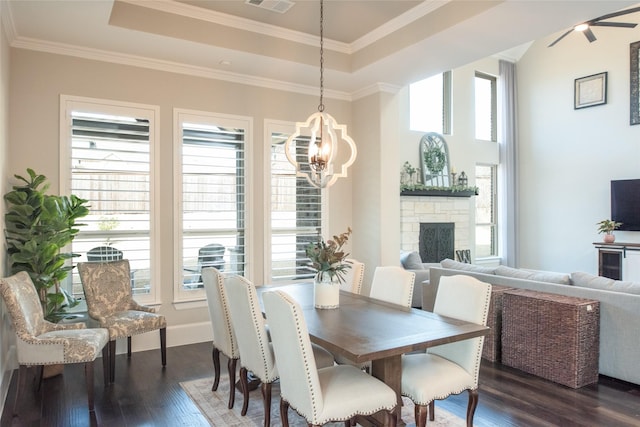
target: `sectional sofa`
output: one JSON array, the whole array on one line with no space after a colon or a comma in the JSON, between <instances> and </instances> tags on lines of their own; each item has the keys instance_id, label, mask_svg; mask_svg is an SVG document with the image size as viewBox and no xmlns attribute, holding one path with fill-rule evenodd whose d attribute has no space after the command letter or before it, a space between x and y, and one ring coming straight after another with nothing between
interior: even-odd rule
<instances>
[{"instance_id":1,"label":"sectional sofa","mask_svg":"<svg viewBox=\"0 0 640 427\"><path fill-rule=\"evenodd\" d=\"M569 274L518 269L503 266L492 268L460 263L452 260L443 260L440 267L430 267L428 283L420 282L416 279L416 286L422 285L422 309L432 311L439 282L441 277L462 274L469 275L489 284L526 289L600 301L600 341L599 370L600 374L640 385L640 283L617 281L581 272Z\"/></svg>"}]
</instances>

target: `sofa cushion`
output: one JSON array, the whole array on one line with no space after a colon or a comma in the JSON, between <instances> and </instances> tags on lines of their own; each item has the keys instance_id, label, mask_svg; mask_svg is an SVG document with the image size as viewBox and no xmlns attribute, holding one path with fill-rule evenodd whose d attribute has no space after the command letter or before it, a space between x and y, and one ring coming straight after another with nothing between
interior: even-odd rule
<instances>
[{"instance_id":1,"label":"sofa cushion","mask_svg":"<svg viewBox=\"0 0 640 427\"><path fill-rule=\"evenodd\" d=\"M571 284L571 278L569 274L552 272L521 269L512 268L507 266L498 266L495 270L495 274L500 276L517 278L522 279L552 283L563 284L567 285Z\"/></svg>"},{"instance_id":2,"label":"sofa cushion","mask_svg":"<svg viewBox=\"0 0 640 427\"><path fill-rule=\"evenodd\" d=\"M420 255L415 250L411 252L401 252L400 259L402 265L405 269L410 270L422 270L423 266L422 261Z\"/></svg>"},{"instance_id":3,"label":"sofa cushion","mask_svg":"<svg viewBox=\"0 0 640 427\"><path fill-rule=\"evenodd\" d=\"M596 276L582 272L574 272L571 276L574 285L588 288L608 290L609 291L626 293L640 295L640 282L623 281L619 281L600 276Z\"/></svg>"},{"instance_id":4,"label":"sofa cushion","mask_svg":"<svg viewBox=\"0 0 640 427\"><path fill-rule=\"evenodd\" d=\"M447 258L440 263L443 268L453 269L473 272L487 274L494 274L495 268L491 267L486 267L474 265L475 264L464 263L453 260Z\"/></svg>"}]
</instances>

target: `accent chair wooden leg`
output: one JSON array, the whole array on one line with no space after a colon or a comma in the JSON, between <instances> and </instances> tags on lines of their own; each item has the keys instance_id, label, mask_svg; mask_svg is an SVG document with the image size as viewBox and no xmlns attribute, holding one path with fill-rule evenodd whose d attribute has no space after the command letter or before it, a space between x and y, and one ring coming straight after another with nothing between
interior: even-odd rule
<instances>
[{"instance_id":1,"label":"accent chair wooden leg","mask_svg":"<svg viewBox=\"0 0 640 427\"><path fill-rule=\"evenodd\" d=\"M116 343L116 339L109 341L109 356L110 370L109 375L110 381L112 384L115 380L115 375Z\"/></svg>"},{"instance_id":2,"label":"accent chair wooden leg","mask_svg":"<svg viewBox=\"0 0 640 427\"><path fill-rule=\"evenodd\" d=\"M228 407L230 409L232 409L234 405L235 395L236 371L236 364L238 359L229 358L228 363L228 370L230 386L230 393Z\"/></svg>"},{"instance_id":3,"label":"accent chair wooden leg","mask_svg":"<svg viewBox=\"0 0 640 427\"><path fill-rule=\"evenodd\" d=\"M429 404L429 420L433 422L434 420L435 422L435 401L431 401Z\"/></svg>"},{"instance_id":4,"label":"accent chair wooden leg","mask_svg":"<svg viewBox=\"0 0 640 427\"><path fill-rule=\"evenodd\" d=\"M84 366L87 391L87 393L89 412L94 411L94 360L89 362L85 362Z\"/></svg>"},{"instance_id":5,"label":"accent chair wooden leg","mask_svg":"<svg viewBox=\"0 0 640 427\"><path fill-rule=\"evenodd\" d=\"M131 358L131 344L132 338L133 337L129 336L127 338L127 357L130 358Z\"/></svg>"},{"instance_id":6,"label":"accent chair wooden leg","mask_svg":"<svg viewBox=\"0 0 640 427\"><path fill-rule=\"evenodd\" d=\"M397 419L396 412L394 411L384 411L385 415L385 421L384 426L396 427L397 423Z\"/></svg>"},{"instance_id":7,"label":"accent chair wooden leg","mask_svg":"<svg viewBox=\"0 0 640 427\"><path fill-rule=\"evenodd\" d=\"M272 383L263 383L261 388L263 397L264 409L264 427L270 427L270 412L272 396Z\"/></svg>"},{"instance_id":8,"label":"accent chair wooden leg","mask_svg":"<svg viewBox=\"0 0 640 427\"><path fill-rule=\"evenodd\" d=\"M220 351L214 346L213 345L212 354L212 358L214 369L214 380L211 391L216 391L218 387L220 378Z\"/></svg>"},{"instance_id":9,"label":"accent chair wooden leg","mask_svg":"<svg viewBox=\"0 0 640 427\"><path fill-rule=\"evenodd\" d=\"M103 347L102 351L103 367L103 374L104 386L107 387L110 383L110 361L109 348L108 344Z\"/></svg>"},{"instance_id":10,"label":"accent chair wooden leg","mask_svg":"<svg viewBox=\"0 0 640 427\"><path fill-rule=\"evenodd\" d=\"M166 365L166 328L162 328L159 330L160 338L161 350L162 366L165 367Z\"/></svg>"},{"instance_id":11,"label":"accent chair wooden leg","mask_svg":"<svg viewBox=\"0 0 640 427\"><path fill-rule=\"evenodd\" d=\"M468 402L467 415L467 427L473 427L473 420L476 408L477 408L479 398L477 389L473 390L468 390L469 398Z\"/></svg>"},{"instance_id":12,"label":"accent chair wooden leg","mask_svg":"<svg viewBox=\"0 0 640 427\"><path fill-rule=\"evenodd\" d=\"M416 427L425 427L426 425L427 411L428 406L426 405L421 405L415 404L414 407L414 411Z\"/></svg>"},{"instance_id":13,"label":"accent chair wooden leg","mask_svg":"<svg viewBox=\"0 0 640 427\"><path fill-rule=\"evenodd\" d=\"M13 411L13 416L17 416L17 409L20 398L25 386L28 366L24 365L20 365L19 367L16 387L16 391L14 400Z\"/></svg>"},{"instance_id":14,"label":"accent chair wooden leg","mask_svg":"<svg viewBox=\"0 0 640 427\"><path fill-rule=\"evenodd\" d=\"M283 426L284 427L289 427L288 418L288 414L289 404L288 402L281 398L280 402L280 406L281 422Z\"/></svg>"},{"instance_id":15,"label":"accent chair wooden leg","mask_svg":"<svg viewBox=\"0 0 640 427\"><path fill-rule=\"evenodd\" d=\"M245 367L241 367L240 372L240 381L241 389L243 396L243 406L241 411L241 415L244 416L246 415L248 408L249 401L248 378L248 372ZM233 383L231 386L233 387Z\"/></svg>"},{"instance_id":16,"label":"accent chair wooden leg","mask_svg":"<svg viewBox=\"0 0 640 427\"><path fill-rule=\"evenodd\" d=\"M35 378L36 384L36 390L39 392L41 389L44 378L44 365L39 365L35 367L36 372L36 376Z\"/></svg>"}]
</instances>

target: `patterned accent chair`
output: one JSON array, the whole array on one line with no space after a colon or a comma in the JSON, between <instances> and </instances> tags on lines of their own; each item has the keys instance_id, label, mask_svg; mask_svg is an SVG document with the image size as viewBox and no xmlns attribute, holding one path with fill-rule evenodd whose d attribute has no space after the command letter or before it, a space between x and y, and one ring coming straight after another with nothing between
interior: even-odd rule
<instances>
[{"instance_id":1,"label":"patterned accent chair","mask_svg":"<svg viewBox=\"0 0 640 427\"><path fill-rule=\"evenodd\" d=\"M411 307L415 277L415 273L406 270L398 266L378 266L375 270L370 292L370 297L405 307Z\"/></svg>"},{"instance_id":2,"label":"patterned accent chair","mask_svg":"<svg viewBox=\"0 0 640 427\"><path fill-rule=\"evenodd\" d=\"M128 259L108 262L84 262L77 265L87 304L89 316L98 321L101 327L109 329L110 381L115 382L115 362L116 342L117 338L127 338L127 356L131 358L131 336L152 331L159 330L161 349L162 367L166 367L166 321L164 315L156 314L153 308L141 305L133 300L131 287L130 268Z\"/></svg>"},{"instance_id":3,"label":"patterned accent chair","mask_svg":"<svg viewBox=\"0 0 640 427\"><path fill-rule=\"evenodd\" d=\"M224 278L222 274L218 269L211 267L202 268L202 278L207 300L210 317L213 329L213 346L212 355L215 376L212 391L216 391L218 387L220 378L220 351L228 358L228 369L230 388L230 392L228 408L232 409L234 405L236 374L236 367L240 354L235 335L232 326L227 297L224 285Z\"/></svg>"},{"instance_id":4,"label":"patterned accent chair","mask_svg":"<svg viewBox=\"0 0 640 427\"><path fill-rule=\"evenodd\" d=\"M472 427L474 414L478 401L478 381L484 336L429 348L426 353L407 354L402 357L402 377L401 384L402 394L410 398L415 404L416 427L424 427L426 423L427 404L429 408L431 422L434 420L434 400L444 399L453 394L458 394L465 390L469 393L467 416L467 426ZM486 326L491 294L491 285L470 276L456 275L441 278L433 312L440 315Z\"/></svg>"},{"instance_id":5,"label":"patterned accent chair","mask_svg":"<svg viewBox=\"0 0 640 427\"><path fill-rule=\"evenodd\" d=\"M346 262L352 266L346 270L345 279L340 285L341 290L349 291L355 294L359 294L361 293L364 276L364 270L365 266L364 263L358 261L353 259L347 259Z\"/></svg>"},{"instance_id":6,"label":"patterned accent chair","mask_svg":"<svg viewBox=\"0 0 640 427\"><path fill-rule=\"evenodd\" d=\"M379 380L350 365L338 365L319 369L312 355L311 344L305 320L299 305L283 291L264 292L263 299L267 317L270 327L276 360L279 366L287 366L280 373L281 398L280 407L282 426L288 427L288 410L290 405L304 418L310 426L317 426L336 421L344 421L346 426L350 426L350 420L357 415L372 415L380 412L384 414L385 420L384 426L396 426L396 416L393 412L397 404L397 394L388 386Z\"/></svg>"},{"instance_id":7,"label":"patterned accent chair","mask_svg":"<svg viewBox=\"0 0 640 427\"><path fill-rule=\"evenodd\" d=\"M246 415L249 402L249 391L248 372L251 371L253 375L261 381L265 417L264 422L264 427L270 427L271 391L272 383L278 379L279 375L264 318L262 314L256 288L250 281L241 276L225 276L225 283L233 328L238 342L240 357L240 382L244 400L241 415ZM334 362L332 354L319 346L314 345L312 351L317 365L321 367L332 366Z\"/></svg>"},{"instance_id":8,"label":"patterned accent chair","mask_svg":"<svg viewBox=\"0 0 640 427\"><path fill-rule=\"evenodd\" d=\"M89 410L94 411L94 362L101 349L103 357L103 368L105 384L108 384L108 371L109 367L107 347L108 331L101 328L87 329L84 323L64 324L55 324L45 320L35 286L27 272L20 272L10 277L0 279L0 291L7 307L15 330L17 353L19 368L13 412L15 414L21 392L25 385L27 367L38 366L40 370L38 376L42 379L42 369L44 365L79 363L84 363Z\"/></svg>"}]
</instances>

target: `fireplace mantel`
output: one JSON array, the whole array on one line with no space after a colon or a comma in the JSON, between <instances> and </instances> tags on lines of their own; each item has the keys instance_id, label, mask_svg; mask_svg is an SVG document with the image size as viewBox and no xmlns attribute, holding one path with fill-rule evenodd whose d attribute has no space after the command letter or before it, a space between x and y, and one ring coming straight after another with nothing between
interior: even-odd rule
<instances>
[{"instance_id":1,"label":"fireplace mantel","mask_svg":"<svg viewBox=\"0 0 640 427\"><path fill-rule=\"evenodd\" d=\"M433 189L429 190L416 190L408 191L410 190L401 191L400 196L424 196L447 197L469 197L477 195L477 192L473 190L460 190L456 191L448 189Z\"/></svg>"}]
</instances>

